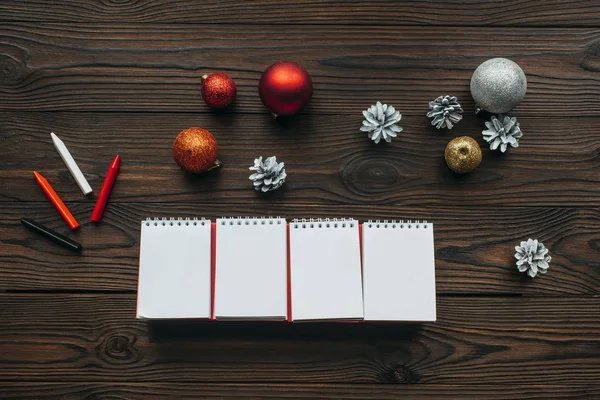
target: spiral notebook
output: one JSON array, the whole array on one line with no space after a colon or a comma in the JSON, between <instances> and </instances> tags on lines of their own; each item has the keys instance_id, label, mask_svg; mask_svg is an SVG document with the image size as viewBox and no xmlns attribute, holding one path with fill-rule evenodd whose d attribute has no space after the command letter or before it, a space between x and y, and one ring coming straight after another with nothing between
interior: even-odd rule
<instances>
[{"instance_id":1,"label":"spiral notebook","mask_svg":"<svg viewBox=\"0 0 600 400\"><path fill-rule=\"evenodd\" d=\"M137 318L142 319L192 319L211 318L211 221L200 219L171 219L149 219L141 223L140 256L138 288Z\"/></svg>"},{"instance_id":2,"label":"spiral notebook","mask_svg":"<svg viewBox=\"0 0 600 400\"><path fill-rule=\"evenodd\" d=\"M225 218L216 220L216 254L214 316L217 319L245 319L284 320L287 316L287 235L286 220L282 218Z\"/></svg>"},{"instance_id":3,"label":"spiral notebook","mask_svg":"<svg viewBox=\"0 0 600 400\"><path fill-rule=\"evenodd\" d=\"M436 321L434 239L432 224L418 221L377 221L364 223L362 228L364 307L364 319L380 321Z\"/></svg>"},{"instance_id":4,"label":"spiral notebook","mask_svg":"<svg viewBox=\"0 0 600 400\"><path fill-rule=\"evenodd\" d=\"M341 320L359 320L363 318L363 306L359 227L358 221L351 219L324 219L295 221L290 226L291 309L291 321Z\"/></svg>"},{"instance_id":5,"label":"spiral notebook","mask_svg":"<svg viewBox=\"0 0 600 400\"><path fill-rule=\"evenodd\" d=\"M144 319L285 320L298 322L317 321L436 321L435 269L433 224L424 222L397 221L372 221L361 224L356 219L323 219L295 220L288 224L284 218L221 218L214 223L205 219L146 219L141 225L137 318Z\"/></svg>"}]
</instances>

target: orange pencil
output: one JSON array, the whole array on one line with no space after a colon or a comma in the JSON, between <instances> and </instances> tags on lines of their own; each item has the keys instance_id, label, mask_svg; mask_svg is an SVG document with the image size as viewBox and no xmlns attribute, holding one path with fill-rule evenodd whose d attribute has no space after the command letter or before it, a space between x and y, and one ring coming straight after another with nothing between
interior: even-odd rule
<instances>
[{"instance_id":1,"label":"orange pencil","mask_svg":"<svg viewBox=\"0 0 600 400\"><path fill-rule=\"evenodd\" d=\"M72 230L78 229L79 224L70 212L58 195L54 190L46 179L40 174L36 171L33 172L37 182L50 200L56 208Z\"/></svg>"}]
</instances>

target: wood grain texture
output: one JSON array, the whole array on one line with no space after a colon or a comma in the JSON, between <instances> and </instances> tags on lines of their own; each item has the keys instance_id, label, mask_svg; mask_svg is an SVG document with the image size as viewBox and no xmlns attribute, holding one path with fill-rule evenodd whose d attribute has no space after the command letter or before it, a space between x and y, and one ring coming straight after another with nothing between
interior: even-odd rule
<instances>
[{"instance_id":1,"label":"wood grain texture","mask_svg":"<svg viewBox=\"0 0 600 400\"><path fill-rule=\"evenodd\" d=\"M391 103L404 114L424 116L428 102L442 94L451 93L458 96L468 114L473 114L474 105L469 93L470 78L475 68L489 57L507 56L521 65L528 77L528 96L516 111L516 115L555 116L597 116L599 108L600 31L592 29L559 29L525 28L521 29L445 27L441 37L439 28L388 26L313 26L309 31L304 27L263 25L250 28L240 25L168 25L75 24L5 23L0 28L0 108L14 110L178 111L207 112L200 95L200 78L203 73L221 70L230 74L239 86L235 112L267 114L256 91L261 72L271 63L283 59L290 59L304 65L312 76L315 88L313 100L305 112L313 115L326 114L360 115L360 111L378 100Z\"/></svg>"},{"instance_id":2,"label":"wood grain texture","mask_svg":"<svg viewBox=\"0 0 600 400\"><path fill-rule=\"evenodd\" d=\"M76 400L83 399L106 400L155 400L178 399L218 399L281 399L292 400L349 398L359 400L389 400L407 397L411 399L438 400L541 400L554 397L564 400L587 400L600 397L600 386L532 385L519 384L503 385L439 385L435 384L421 385L337 384L234 384L222 383L216 384L179 382L175 383L82 383L76 382L54 383L34 383L30 382L25 385L16 383L2 383L4 400Z\"/></svg>"},{"instance_id":3,"label":"wood grain texture","mask_svg":"<svg viewBox=\"0 0 600 400\"><path fill-rule=\"evenodd\" d=\"M100 0L78 1L0 0L0 398L4 400L73 400L237 398L336 399L592 399L600 398L600 135L600 2L569 0L431 0L427 1L237 0ZM137 287L140 220L147 217L219 216L350 217L361 219L426 219L434 223L438 322L423 324L330 324L155 322L149 325L134 320ZM511 58L522 66L528 77L528 96L514 112L524 132L519 148L502 155L490 152L481 138L484 116L475 116L468 83L475 68L486 59L497 56ZM314 79L314 99L300 116L275 123L258 98L257 84L264 67L283 58L305 65ZM180 171L171 158L171 143L178 132L189 126L207 127L217 136L223 169L195 177ZM22 228L20 217L32 217L66 234L68 229L32 179L32 169L44 173L83 225L78 231L67 233L84 244L83 254L75 255ZM391 144L375 146L360 131L361 111L378 100L392 104L403 113L401 136ZM463 134L477 138L485 152L482 166L467 176L455 176L446 168L442 153L449 139ZM251 189L248 167L258 155L275 155L286 164L288 178L284 189L263 198ZM239 87L233 108L217 114L204 105L199 91L201 74L217 71L230 73ZM515 271L513 245L531 236L545 242L553 257L549 273L533 280ZM425 116L429 101L442 94L458 95L466 117L452 132L434 130ZM122 155L122 168L101 224L88 221L109 163L116 153ZM51 130L63 138L96 192L85 199L50 142Z\"/></svg>"},{"instance_id":4,"label":"wood grain texture","mask_svg":"<svg viewBox=\"0 0 600 400\"><path fill-rule=\"evenodd\" d=\"M127 204L113 203L108 206L101 224L93 224L89 220L94 204L90 203L69 204L82 226L76 233L67 233L68 228L49 203L2 203L0 211L0 274L0 290L20 291L45 290L70 290L135 291L137 287L140 221L146 217L171 216L202 216L214 218L222 216L283 216L289 219L311 217L355 217L362 221L370 219L395 219L428 220L434 222L436 254L436 277L438 294L551 295L555 296L600 294L600 209L508 208L489 209L392 207L382 206L312 206L268 202L261 206L250 205L186 203ZM541 239L551 251L553 258L549 274L533 280L515 270L514 246L529 237ZM19 221L22 216L34 217L41 222L71 236L82 243L84 250L81 255L74 254L24 229Z\"/></svg>"},{"instance_id":5,"label":"wood grain texture","mask_svg":"<svg viewBox=\"0 0 600 400\"><path fill-rule=\"evenodd\" d=\"M33 113L4 111L0 116L0 201L47 201L32 176L32 170L42 171L65 201L94 202L112 158L118 153L122 158L122 167L110 202L168 202L189 201L209 204L236 203L251 204L266 211L271 204L303 203L313 205L338 204L386 204L391 205L483 207L524 206L600 206L600 137L596 132L600 118L520 118L522 129L525 133L518 149L510 149L504 154L490 151L481 134L485 120L467 115L453 132L436 131L424 115L405 118L402 122L404 130L392 144L375 145L359 129L363 114L322 118L308 115L299 117L288 125L279 125L267 115L130 114L126 113ZM183 173L172 159L172 143L178 132L188 126L202 126L212 131L218 140L223 168L198 177ZM476 172L463 176L452 174L446 166L443 155L447 142L457 135L468 135L476 138L484 150L484 160ZM258 155L275 155L286 164L288 179L283 189L265 198L252 191L248 168ZM67 145L95 190L95 194L85 200L50 141L50 131L54 131Z\"/></svg>"},{"instance_id":6,"label":"wood grain texture","mask_svg":"<svg viewBox=\"0 0 600 400\"><path fill-rule=\"evenodd\" d=\"M600 15L600 5L595 1L557 0L536 0L499 2L494 0L474 1L459 0L406 1L380 0L376 1L286 0L271 1L267 0L249 1L230 0L210 1L154 0L132 1L71 1L67 0L53 1L50 8L41 0L5 0L0 3L0 21L109 22L176 22L217 24L221 23L252 24L260 23L283 24L358 24L387 25L460 25L477 26L485 25L512 26L597 26Z\"/></svg>"},{"instance_id":7,"label":"wood grain texture","mask_svg":"<svg viewBox=\"0 0 600 400\"><path fill-rule=\"evenodd\" d=\"M286 383L370 383L469 384L513 384L518 381L530 384L584 385L594 381L600 372L600 297L554 299L533 297L509 298L441 298L438 305L439 322L424 324L358 324L330 323L316 324L208 322L188 325L170 323L151 326L153 339L149 341L146 324L133 320L135 309L135 295L0 294L0 381L74 381L137 382L146 381L214 383L280 382Z\"/></svg>"}]
</instances>

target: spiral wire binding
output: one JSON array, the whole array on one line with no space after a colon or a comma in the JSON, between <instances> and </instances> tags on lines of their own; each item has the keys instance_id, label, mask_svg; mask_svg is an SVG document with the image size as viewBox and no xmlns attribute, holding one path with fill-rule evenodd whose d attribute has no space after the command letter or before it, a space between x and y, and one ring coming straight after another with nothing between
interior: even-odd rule
<instances>
[{"instance_id":1,"label":"spiral wire binding","mask_svg":"<svg viewBox=\"0 0 600 400\"><path fill-rule=\"evenodd\" d=\"M291 226L294 229L319 228L331 228L329 227L340 228L338 227L344 228L348 227L352 228L356 225L358 225L358 221L352 218L310 218L308 219L305 218L301 219L293 219Z\"/></svg>"},{"instance_id":2,"label":"spiral wire binding","mask_svg":"<svg viewBox=\"0 0 600 400\"><path fill-rule=\"evenodd\" d=\"M280 225L286 221L282 218L278 216L276 217L222 217L220 220L220 225L239 225L237 226L246 225Z\"/></svg>"},{"instance_id":3,"label":"spiral wire binding","mask_svg":"<svg viewBox=\"0 0 600 400\"><path fill-rule=\"evenodd\" d=\"M294 219L290 225L293 229L320 228L344 228L348 227L352 228L359 223L356 219L350 218L303 218L301 219ZM202 218L181 217L177 218L172 217L168 218L154 217L156 218L146 218L141 225L152 226L203 226L212 222L208 219ZM426 221L413 220L368 220L362 225L369 228L414 229L422 228L427 229L430 224ZM279 217L224 217L220 219L220 225L272 225L285 223L285 219Z\"/></svg>"},{"instance_id":4,"label":"spiral wire binding","mask_svg":"<svg viewBox=\"0 0 600 400\"><path fill-rule=\"evenodd\" d=\"M386 228L397 229L410 229L414 228L418 229L420 228L427 229L430 224L426 220L421 221L417 220L414 221L410 220L369 220L363 224L364 227L373 228L381 228L388 229Z\"/></svg>"},{"instance_id":5,"label":"spiral wire binding","mask_svg":"<svg viewBox=\"0 0 600 400\"><path fill-rule=\"evenodd\" d=\"M211 221L207 219L201 218L191 218L187 217L185 218L181 217L177 218L173 217L167 218L156 217L154 218L146 218L146 220L142 221L142 225L149 226L199 226L197 225L203 226L210 223Z\"/></svg>"}]
</instances>

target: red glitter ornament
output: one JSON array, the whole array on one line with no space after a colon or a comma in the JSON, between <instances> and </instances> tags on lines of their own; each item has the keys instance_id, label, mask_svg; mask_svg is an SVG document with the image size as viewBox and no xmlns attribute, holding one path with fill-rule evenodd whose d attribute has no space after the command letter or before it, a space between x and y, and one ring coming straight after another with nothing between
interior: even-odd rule
<instances>
[{"instance_id":1,"label":"red glitter ornament","mask_svg":"<svg viewBox=\"0 0 600 400\"><path fill-rule=\"evenodd\" d=\"M224 108L230 105L236 97L236 87L235 83L231 77L224 73L214 73L212 74L202 76L202 82L201 93L203 98L207 105L213 108Z\"/></svg>"},{"instance_id":2,"label":"red glitter ornament","mask_svg":"<svg viewBox=\"0 0 600 400\"><path fill-rule=\"evenodd\" d=\"M259 91L262 102L276 117L279 115L286 116L293 115L299 112L311 99L313 90L312 81L310 76L305 69L295 63L287 61L281 61L273 64L265 70L259 82Z\"/></svg>"}]
</instances>

